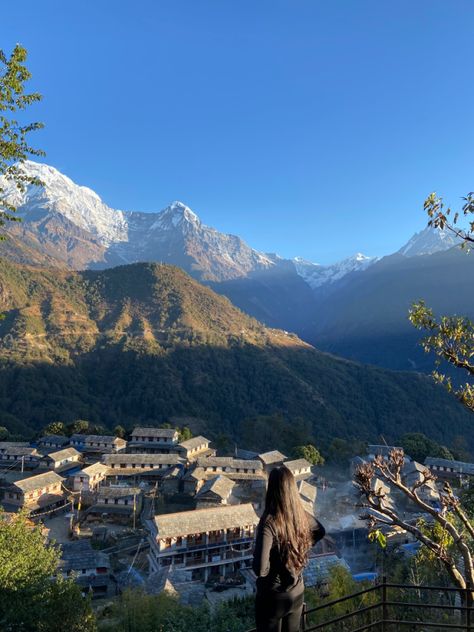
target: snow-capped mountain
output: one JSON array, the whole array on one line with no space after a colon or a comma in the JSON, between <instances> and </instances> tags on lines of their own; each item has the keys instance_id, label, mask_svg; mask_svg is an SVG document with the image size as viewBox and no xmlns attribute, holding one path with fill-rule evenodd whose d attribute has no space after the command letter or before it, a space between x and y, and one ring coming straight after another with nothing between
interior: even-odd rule
<instances>
[{"instance_id":1,"label":"snow-capped mountain","mask_svg":"<svg viewBox=\"0 0 474 632\"><path fill-rule=\"evenodd\" d=\"M431 254L449 249L461 243L459 239L449 230L441 230L430 227L426 227L425 229L414 234L412 238L397 252L407 257Z\"/></svg>"},{"instance_id":2,"label":"snow-capped mountain","mask_svg":"<svg viewBox=\"0 0 474 632\"><path fill-rule=\"evenodd\" d=\"M143 212L116 210L106 205L95 192L85 186L80 186L51 166L28 161L21 166L24 172L41 180L42 186L29 185L24 192L18 191L13 184L4 180L0 182L8 199L18 207L18 213L25 221L10 227L13 237L19 237L23 246L39 249L71 268L87 267L94 268L143 261L160 261L179 265L201 279L216 281L241 277L258 270L264 270L275 265L268 257L251 248L237 236L225 234L203 224L192 210L177 200L160 212Z\"/></svg>"},{"instance_id":3,"label":"snow-capped mountain","mask_svg":"<svg viewBox=\"0 0 474 632\"><path fill-rule=\"evenodd\" d=\"M379 259L376 257L369 257L358 252L357 254L331 265L324 266L320 264L310 262L297 257L293 261L298 273L308 284L313 289L317 289L324 285L331 284L341 279L349 273L363 271Z\"/></svg>"}]
</instances>

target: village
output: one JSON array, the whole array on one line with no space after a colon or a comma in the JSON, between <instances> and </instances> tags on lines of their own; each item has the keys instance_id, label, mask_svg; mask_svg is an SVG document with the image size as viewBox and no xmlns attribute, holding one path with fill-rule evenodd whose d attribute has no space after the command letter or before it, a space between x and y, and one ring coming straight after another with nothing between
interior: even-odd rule
<instances>
[{"instance_id":1,"label":"village","mask_svg":"<svg viewBox=\"0 0 474 632\"><path fill-rule=\"evenodd\" d=\"M165 591L178 597L183 604L194 605L206 599L210 605L231 597L250 595L255 592L255 576L251 568L256 527L263 510L267 477L272 468L285 464L295 476L299 493L306 510L321 519L329 536L312 549L305 573L305 585L323 587L334 565L342 565L357 579L375 579L380 571L376 548L368 541L366 524L360 517L360 494L352 482L355 467L380 455L387 456L391 447L384 445L368 445L367 454L355 456L336 471L313 465L304 458L290 459L276 449L260 454L236 448L233 455L219 455L207 438L199 436L180 441L178 430L171 428L135 427L128 440L110 435L47 435L33 443L0 441L0 503L5 513L25 511L32 522L42 522L47 539L61 546L60 572L66 577L74 577L84 592L95 597L113 597L129 586L140 587L153 595ZM406 456L403 471L404 480L411 485L422 479L424 468L428 468L440 479L465 484L474 473L474 464L428 457L422 465ZM390 546L397 546L403 554L412 555L418 547L408 533L398 528L387 526L385 532ZM426 502L436 507L439 497L436 483L431 481L420 490ZM374 479L374 489L382 488L391 502L403 502L380 480ZM403 512L414 522L420 517L415 508L406 506Z\"/></svg>"}]
</instances>

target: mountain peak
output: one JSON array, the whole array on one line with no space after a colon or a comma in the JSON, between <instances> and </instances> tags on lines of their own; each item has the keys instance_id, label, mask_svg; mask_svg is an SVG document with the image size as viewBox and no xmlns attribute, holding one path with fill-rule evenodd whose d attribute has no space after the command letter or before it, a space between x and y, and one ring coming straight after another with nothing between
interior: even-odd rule
<instances>
[{"instance_id":1,"label":"mountain peak","mask_svg":"<svg viewBox=\"0 0 474 632\"><path fill-rule=\"evenodd\" d=\"M412 237L397 253L407 257L432 254L449 249L461 243L459 239L450 231L446 229L441 230L431 227L427 227L421 231L416 233Z\"/></svg>"},{"instance_id":2,"label":"mountain peak","mask_svg":"<svg viewBox=\"0 0 474 632\"><path fill-rule=\"evenodd\" d=\"M192 225L197 227L202 226L199 217L186 205L180 201L174 201L159 213L156 220L151 227L153 230L157 228L167 230L173 230L179 226Z\"/></svg>"}]
</instances>

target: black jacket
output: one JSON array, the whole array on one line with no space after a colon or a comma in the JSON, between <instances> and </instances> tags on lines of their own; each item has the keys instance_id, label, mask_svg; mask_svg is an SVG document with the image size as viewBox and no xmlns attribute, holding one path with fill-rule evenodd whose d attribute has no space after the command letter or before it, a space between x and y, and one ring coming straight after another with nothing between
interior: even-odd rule
<instances>
[{"instance_id":1,"label":"black jacket","mask_svg":"<svg viewBox=\"0 0 474 632\"><path fill-rule=\"evenodd\" d=\"M267 590L288 591L302 581L301 574L297 575L285 566L280 555L280 547L272 516L263 514L258 527L252 567L257 577L257 586L258 590ZM313 546L325 536L325 530L321 523L308 513L311 526L313 541Z\"/></svg>"}]
</instances>

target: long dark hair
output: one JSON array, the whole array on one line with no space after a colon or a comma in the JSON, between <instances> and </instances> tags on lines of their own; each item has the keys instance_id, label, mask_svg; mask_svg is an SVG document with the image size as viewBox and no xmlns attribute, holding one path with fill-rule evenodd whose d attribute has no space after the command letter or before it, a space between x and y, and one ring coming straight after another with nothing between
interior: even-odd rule
<instances>
[{"instance_id":1,"label":"long dark hair","mask_svg":"<svg viewBox=\"0 0 474 632\"><path fill-rule=\"evenodd\" d=\"M291 471L283 465L273 469L270 473L266 495L264 516L272 516L280 545L280 554L286 567L297 574L301 572L307 561L309 549L313 546L308 518L302 505L294 477Z\"/></svg>"}]
</instances>

